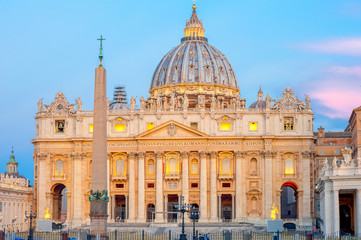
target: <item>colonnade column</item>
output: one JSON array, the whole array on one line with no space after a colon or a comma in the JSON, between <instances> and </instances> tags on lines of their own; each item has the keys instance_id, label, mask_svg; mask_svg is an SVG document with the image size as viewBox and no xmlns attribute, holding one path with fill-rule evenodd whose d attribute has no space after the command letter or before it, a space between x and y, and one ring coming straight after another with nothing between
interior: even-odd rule
<instances>
[{"instance_id":1,"label":"colonnade column","mask_svg":"<svg viewBox=\"0 0 361 240\"><path fill-rule=\"evenodd\" d=\"M145 153L143 152L139 152L138 155L138 204L137 208L138 208L137 218L137 222L145 222L145 172L144 174L145 168L145 162L144 164Z\"/></svg>"},{"instance_id":2,"label":"colonnade column","mask_svg":"<svg viewBox=\"0 0 361 240\"><path fill-rule=\"evenodd\" d=\"M303 177L302 181L303 189L303 220L308 220L311 224L311 188L310 183L311 185L310 168L310 162L311 152L307 150L302 152L302 161Z\"/></svg>"},{"instance_id":3,"label":"colonnade column","mask_svg":"<svg viewBox=\"0 0 361 240\"><path fill-rule=\"evenodd\" d=\"M189 170L188 163L189 161L188 156L189 158L189 153L187 152L181 152L181 156L183 165L182 172L182 195L184 198L184 203L189 203L189 183L188 179L189 173L188 175Z\"/></svg>"},{"instance_id":4,"label":"colonnade column","mask_svg":"<svg viewBox=\"0 0 361 240\"><path fill-rule=\"evenodd\" d=\"M334 212L333 221L333 234L338 234L340 230L340 223L339 200L339 190L333 190L333 214Z\"/></svg>"},{"instance_id":5,"label":"colonnade column","mask_svg":"<svg viewBox=\"0 0 361 240\"><path fill-rule=\"evenodd\" d=\"M129 209L129 216L128 220L129 222L133 222L135 219L135 158L136 154L135 152L131 152L130 154L129 152Z\"/></svg>"},{"instance_id":6,"label":"colonnade column","mask_svg":"<svg viewBox=\"0 0 361 240\"><path fill-rule=\"evenodd\" d=\"M357 189L356 192L356 222L355 220L356 226L356 233L358 237L361 237L361 189Z\"/></svg>"},{"instance_id":7,"label":"colonnade column","mask_svg":"<svg viewBox=\"0 0 361 240\"><path fill-rule=\"evenodd\" d=\"M216 160L217 152L213 151L210 154L210 221L217 221L217 179Z\"/></svg>"},{"instance_id":8,"label":"colonnade column","mask_svg":"<svg viewBox=\"0 0 361 240\"><path fill-rule=\"evenodd\" d=\"M324 198L325 205L323 210L324 212L324 230L326 235L332 234L332 211L331 213L332 206L331 201L332 203L331 194L331 189L330 182L326 182L325 185L325 193Z\"/></svg>"},{"instance_id":9,"label":"colonnade column","mask_svg":"<svg viewBox=\"0 0 361 240\"><path fill-rule=\"evenodd\" d=\"M157 152L155 153L156 159L156 204L155 208L156 213L155 218L155 222L163 222L164 220L164 214L159 213L161 212L165 212L163 210L163 170L162 165L163 167L162 156L162 152Z\"/></svg>"},{"instance_id":10,"label":"colonnade column","mask_svg":"<svg viewBox=\"0 0 361 240\"><path fill-rule=\"evenodd\" d=\"M207 167L206 160L207 154L205 151L201 151L203 152L200 152L200 213L201 211L200 220L201 221L205 222L208 218L208 214L207 213L208 209L207 186Z\"/></svg>"},{"instance_id":11,"label":"colonnade column","mask_svg":"<svg viewBox=\"0 0 361 240\"><path fill-rule=\"evenodd\" d=\"M242 207L243 209L242 202L242 158L243 152L238 151L237 153L236 151L236 164L235 162L236 171L235 178L236 176L235 183L236 190L235 201L235 206L236 210L232 209L233 212L235 212L235 218L236 220L240 220L242 217ZM232 204L234 205L233 201Z\"/></svg>"}]
</instances>

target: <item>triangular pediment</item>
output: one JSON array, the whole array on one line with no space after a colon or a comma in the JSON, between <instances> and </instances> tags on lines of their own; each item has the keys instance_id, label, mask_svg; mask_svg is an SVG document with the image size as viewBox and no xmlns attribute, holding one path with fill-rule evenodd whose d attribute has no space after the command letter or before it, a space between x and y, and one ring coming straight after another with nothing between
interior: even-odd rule
<instances>
[{"instance_id":1,"label":"triangular pediment","mask_svg":"<svg viewBox=\"0 0 361 240\"><path fill-rule=\"evenodd\" d=\"M210 137L206 134L201 132L177 122L172 120L169 121L164 123L150 130L148 130L134 137L137 139L182 139L205 138Z\"/></svg>"}]
</instances>

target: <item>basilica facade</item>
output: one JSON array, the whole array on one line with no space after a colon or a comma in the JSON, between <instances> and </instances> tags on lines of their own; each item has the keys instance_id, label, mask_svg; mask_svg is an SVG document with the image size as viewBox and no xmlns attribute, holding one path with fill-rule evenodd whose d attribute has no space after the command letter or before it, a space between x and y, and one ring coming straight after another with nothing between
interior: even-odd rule
<instances>
[{"instance_id":1,"label":"basilica facade","mask_svg":"<svg viewBox=\"0 0 361 240\"><path fill-rule=\"evenodd\" d=\"M232 66L223 53L209 44L204 34L203 22L198 19L194 5L192 15L186 26L181 43L166 54L157 66L150 84L149 97L136 100L133 96L127 105L124 91L117 89L114 102L108 101L107 122L107 132L108 172L107 176L109 201L108 208L108 222L153 222L157 223L177 222L179 217L174 208L182 199L200 210L200 222L247 222L263 224L271 217L271 209L274 204L281 210L277 217L301 227L312 227L314 180L313 171L314 155L313 114L308 96L301 101L288 86L275 100L260 89L257 95L257 101L246 107L246 99L241 98L237 79ZM34 197L39 219L45 219L46 212L54 222L66 222L74 227L89 223L92 157L93 111L83 110L80 97L71 104L63 93L59 92L52 103L45 105L40 99L36 116L36 137L31 141L34 145Z\"/></svg>"}]
</instances>

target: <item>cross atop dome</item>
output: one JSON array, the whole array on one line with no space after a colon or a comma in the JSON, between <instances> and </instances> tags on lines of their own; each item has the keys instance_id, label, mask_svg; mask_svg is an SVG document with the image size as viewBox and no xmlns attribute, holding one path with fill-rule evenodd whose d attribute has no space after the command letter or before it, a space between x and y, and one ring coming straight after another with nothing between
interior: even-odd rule
<instances>
[{"instance_id":1,"label":"cross atop dome","mask_svg":"<svg viewBox=\"0 0 361 240\"><path fill-rule=\"evenodd\" d=\"M191 18L190 19L190 20L186 22L186 27L184 30L184 38L182 38L182 42L185 41L195 40L208 42L207 38L204 37L204 34L205 30L204 30L202 21L198 19L196 9L195 0L192 7L192 9L193 9Z\"/></svg>"}]
</instances>

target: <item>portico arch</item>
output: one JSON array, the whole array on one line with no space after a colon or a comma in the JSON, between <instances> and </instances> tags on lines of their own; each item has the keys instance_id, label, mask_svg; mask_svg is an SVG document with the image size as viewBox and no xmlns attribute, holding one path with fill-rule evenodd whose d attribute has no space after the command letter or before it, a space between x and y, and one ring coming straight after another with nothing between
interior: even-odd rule
<instances>
[{"instance_id":1,"label":"portico arch","mask_svg":"<svg viewBox=\"0 0 361 240\"><path fill-rule=\"evenodd\" d=\"M52 214L52 219L54 222L61 223L66 221L67 219L67 190L66 185L58 183L60 184L56 184L51 188L52 196L52 207L53 205Z\"/></svg>"},{"instance_id":2,"label":"portico arch","mask_svg":"<svg viewBox=\"0 0 361 240\"><path fill-rule=\"evenodd\" d=\"M298 188L296 184L293 182L289 181L284 183L281 187L281 200L280 198L281 206L281 218L284 219L296 219L298 216L297 211L298 213L298 194L297 190Z\"/></svg>"}]
</instances>

